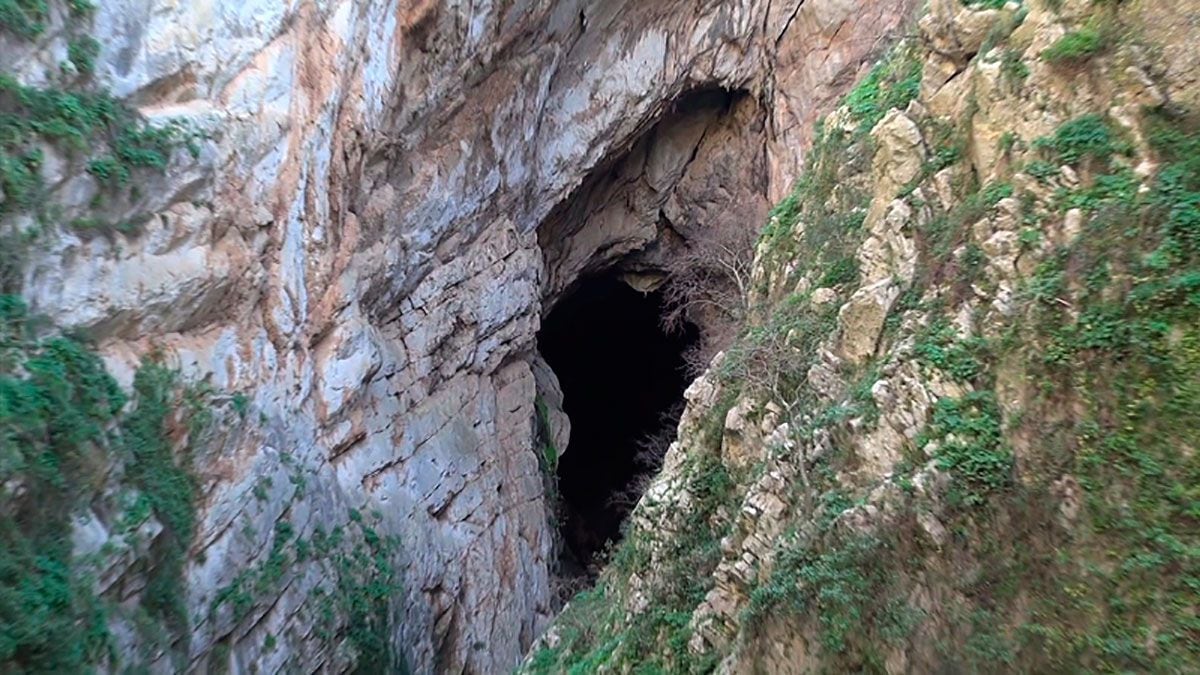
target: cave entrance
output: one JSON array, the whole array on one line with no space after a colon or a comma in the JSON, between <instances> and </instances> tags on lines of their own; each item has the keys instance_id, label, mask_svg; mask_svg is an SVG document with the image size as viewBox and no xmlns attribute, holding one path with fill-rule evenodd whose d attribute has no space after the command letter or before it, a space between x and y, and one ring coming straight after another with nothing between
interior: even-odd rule
<instances>
[{"instance_id":1,"label":"cave entrance","mask_svg":"<svg viewBox=\"0 0 1200 675\"><path fill-rule=\"evenodd\" d=\"M564 409L571 421L570 440L557 468L561 503L560 526L564 544L563 571L566 576L594 576L597 559L607 542L619 540L624 522L652 476L659 470L666 447L674 437L688 380L684 353L700 336L693 326L667 331L663 327L664 300L660 292L643 293L622 282L614 273L586 278L575 291L558 303L545 319L539 337L540 351L559 379L564 396Z\"/></svg>"}]
</instances>

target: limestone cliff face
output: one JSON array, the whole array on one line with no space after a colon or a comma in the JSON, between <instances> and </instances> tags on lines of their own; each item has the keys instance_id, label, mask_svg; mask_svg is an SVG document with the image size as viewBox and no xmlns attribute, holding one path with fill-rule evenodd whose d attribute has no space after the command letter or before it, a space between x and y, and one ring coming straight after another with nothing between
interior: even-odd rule
<instances>
[{"instance_id":1,"label":"limestone cliff face","mask_svg":"<svg viewBox=\"0 0 1200 675\"><path fill-rule=\"evenodd\" d=\"M108 199L87 154L46 147L40 171L58 216L22 255L20 291L32 313L92 339L124 385L144 355L159 354L189 382L205 382L242 411L194 460L200 496L182 575L189 638L146 650L142 633L111 618L115 647L106 667L142 662L154 669L343 671L360 659L362 647L317 619L332 592L326 567L289 548L334 532L400 538L387 555L404 591L391 599L392 641L415 671L499 673L515 665L557 610L551 597L552 535L534 441L538 389L552 401L553 378L541 376L534 340L541 313L580 275L655 244L664 213L678 232L757 209L785 195L802 162L814 120L861 75L911 15L908 0L576 2L412 0L185 2L110 0L86 15L86 31L100 39L86 88L109 90L156 123L180 121L199 133L194 156L176 151L164 171L138 173L136 190ZM0 34L0 61L22 86L46 89L59 86L70 43L67 8L52 6L39 36ZM136 602L144 569L138 554L106 556L122 539L114 514L95 507L77 516L79 546L98 555L102 589L115 602ZM134 230L97 234L64 225L93 220L136 223ZM34 221L9 209L3 227L25 232ZM675 105L706 93L723 98L719 106Z\"/></svg>"},{"instance_id":2,"label":"limestone cliff face","mask_svg":"<svg viewBox=\"0 0 1200 675\"><path fill-rule=\"evenodd\" d=\"M1197 165L1197 3L1050 1L994 3L933 0L912 35L887 56L820 125L807 169L766 221L756 258L752 313L741 336L690 389L678 437L597 588L575 598L525 663L527 672L927 672L1191 671L1200 663L1195 630L1197 429L1196 297L1185 290L1196 273L1200 169Z\"/></svg>"}]
</instances>

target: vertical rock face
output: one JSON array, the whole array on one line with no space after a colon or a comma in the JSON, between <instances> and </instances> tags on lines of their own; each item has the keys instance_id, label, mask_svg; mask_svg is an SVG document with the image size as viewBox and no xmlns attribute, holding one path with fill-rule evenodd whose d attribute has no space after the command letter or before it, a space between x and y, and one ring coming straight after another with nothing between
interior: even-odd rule
<instances>
[{"instance_id":1,"label":"vertical rock face","mask_svg":"<svg viewBox=\"0 0 1200 675\"><path fill-rule=\"evenodd\" d=\"M96 339L111 368L127 380L140 356L160 351L189 378L246 398L250 423L196 459L203 499L184 574L192 633L186 658L193 669L221 663L338 671L350 667L355 655L313 629L316 597L325 592L321 575L299 563L243 612L211 611L240 573L266 560L285 518L302 538L348 525L357 513L376 512L378 531L401 538L393 560L405 589L393 602L399 628L393 639L416 671L493 673L512 668L556 611L551 597L552 533L536 452L535 335L544 303L552 303L580 275L652 246L665 226L680 233L765 208L795 178L813 121L854 80L909 15L910 0L858 3L845 0L600 2L531 0L496 2L341 0L202 2L111 0L95 9L93 33L102 40L93 79L155 120L183 120L203 133L197 158L178 155L161 177L147 177L136 196L96 206L97 185L78 158L51 157L46 183L68 220L102 208L106 219L141 223L138 234L89 237L64 227L41 238L26 260L23 293L33 312ZM0 42L0 57L26 85L46 84L67 49L56 14L43 39ZM95 538L107 537L112 524L93 513Z\"/></svg>"}]
</instances>

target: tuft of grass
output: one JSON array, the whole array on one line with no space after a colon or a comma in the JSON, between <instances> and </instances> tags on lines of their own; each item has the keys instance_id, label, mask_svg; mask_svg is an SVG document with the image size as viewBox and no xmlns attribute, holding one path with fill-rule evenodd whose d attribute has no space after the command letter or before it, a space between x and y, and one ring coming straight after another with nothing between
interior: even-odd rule
<instances>
[{"instance_id":1,"label":"tuft of grass","mask_svg":"<svg viewBox=\"0 0 1200 675\"><path fill-rule=\"evenodd\" d=\"M1093 25L1089 25L1067 33L1042 52L1042 58L1051 64L1070 65L1079 65L1094 56L1106 50L1109 46L1109 41L1106 36L1106 32Z\"/></svg>"},{"instance_id":2,"label":"tuft of grass","mask_svg":"<svg viewBox=\"0 0 1200 675\"><path fill-rule=\"evenodd\" d=\"M90 36L86 36L73 39L68 43L68 58L78 73L89 78L94 73L96 60L100 53L101 45L96 39Z\"/></svg>"},{"instance_id":3,"label":"tuft of grass","mask_svg":"<svg viewBox=\"0 0 1200 675\"><path fill-rule=\"evenodd\" d=\"M831 287L856 283L860 277L859 263L855 256L847 256L835 260L825 271L818 283L818 287Z\"/></svg>"},{"instance_id":4,"label":"tuft of grass","mask_svg":"<svg viewBox=\"0 0 1200 675\"><path fill-rule=\"evenodd\" d=\"M1022 53L1012 48L1008 48L1003 51L1001 55L1001 73L1009 83L1016 85L1023 83L1029 76L1031 72L1029 66L1024 62Z\"/></svg>"}]
</instances>

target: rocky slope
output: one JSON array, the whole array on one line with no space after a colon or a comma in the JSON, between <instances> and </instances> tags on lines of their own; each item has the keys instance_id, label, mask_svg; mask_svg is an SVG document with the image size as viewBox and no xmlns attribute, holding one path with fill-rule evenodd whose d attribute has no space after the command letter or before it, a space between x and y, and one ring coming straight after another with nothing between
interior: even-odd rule
<instances>
[{"instance_id":1,"label":"rocky slope","mask_svg":"<svg viewBox=\"0 0 1200 675\"><path fill-rule=\"evenodd\" d=\"M792 192L774 209L759 240L751 315L740 337L690 389L679 436L597 587L575 598L525 662L526 672L1190 672L1200 666L1196 592L1200 577L1200 439L1197 281L1200 277L1200 87L1196 81L1200 19L1197 2L1038 0L1005 3L932 0L914 36L900 43L819 126L807 166Z\"/></svg>"},{"instance_id":2,"label":"rocky slope","mask_svg":"<svg viewBox=\"0 0 1200 675\"><path fill-rule=\"evenodd\" d=\"M315 0L223 2L0 0L0 507L4 554L0 562L0 661L16 670L323 671L502 672L515 665L557 609L552 596L553 538L536 444L536 398L555 402L555 384L536 355L535 335L542 312L582 275L646 250L635 271L653 274L662 216L684 235L703 220L744 217L785 195L802 163L814 119L850 86L902 29L914 3L833 0L608 2Z\"/></svg>"}]
</instances>

